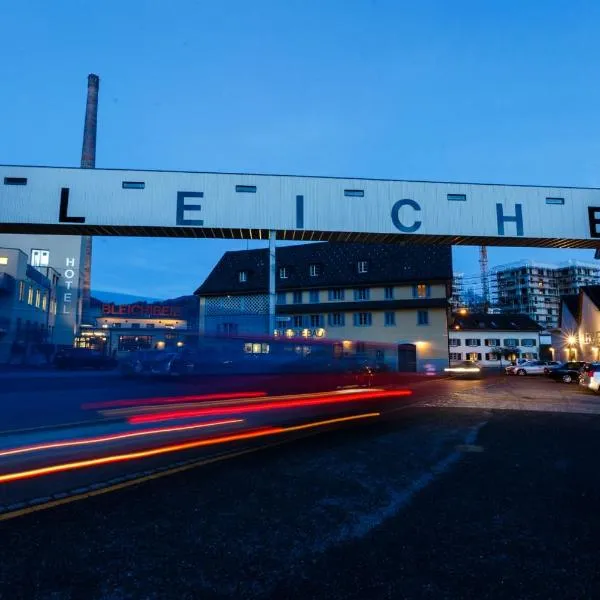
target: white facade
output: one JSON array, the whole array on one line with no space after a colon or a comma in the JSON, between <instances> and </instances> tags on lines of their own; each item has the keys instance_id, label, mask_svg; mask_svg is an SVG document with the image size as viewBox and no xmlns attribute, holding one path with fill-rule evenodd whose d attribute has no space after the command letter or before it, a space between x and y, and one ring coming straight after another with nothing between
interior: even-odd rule
<instances>
[{"instance_id":1,"label":"white facade","mask_svg":"<svg viewBox=\"0 0 600 600\"><path fill-rule=\"evenodd\" d=\"M504 331L496 329L480 329L476 330L449 330L449 356L451 365L466 360L474 360L485 366L501 366L509 362L504 357L500 361L500 355L492 351L497 348L514 348L514 358L538 359L540 350L540 333L533 331Z\"/></svg>"},{"instance_id":2,"label":"white facade","mask_svg":"<svg viewBox=\"0 0 600 600\"><path fill-rule=\"evenodd\" d=\"M31 232L31 225L38 225L47 233L119 235L136 234L235 238L265 236L274 229L280 239L352 240L361 235L359 241L393 241L401 236L455 244L524 245L559 246L596 247L600 236L600 190L593 188L568 188L289 176L4 166L0 168L0 232Z\"/></svg>"}]
</instances>

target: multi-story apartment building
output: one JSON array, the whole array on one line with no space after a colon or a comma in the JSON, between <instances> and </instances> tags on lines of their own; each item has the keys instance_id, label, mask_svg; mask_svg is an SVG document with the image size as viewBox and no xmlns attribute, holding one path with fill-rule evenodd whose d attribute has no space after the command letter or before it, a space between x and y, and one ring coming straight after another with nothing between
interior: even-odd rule
<instances>
[{"instance_id":1,"label":"multi-story apartment building","mask_svg":"<svg viewBox=\"0 0 600 600\"><path fill-rule=\"evenodd\" d=\"M600 265L578 261L571 261L557 265L527 261L496 267L493 283L495 287L495 303L502 313L514 313L525 314L546 329L556 328L559 320L560 295L577 293L581 286L600 283Z\"/></svg>"},{"instance_id":2,"label":"multi-story apartment building","mask_svg":"<svg viewBox=\"0 0 600 600\"><path fill-rule=\"evenodd\" d=\"M19 249L0 248L0 363L14 360L25 362L32 353L41 352L40 345L47 343L54 343L56 335L57 309L57 298L60 276L56 270L47 266L33 266L29 264L28 255Z\"/></svg>"},{"instance_id":3,"label":"multi-story apartment building","mask_svg":"<svg viewBox=\"0 0 600 600\"><path fill-rule=\"evenodd\" d=\"M268 249L226 252L196 293L200 299L200 331L204 334L238 335L251 333L296 339L304 344L314 338L340 341L345 349L360 353L362 343L381 344L378 354L389 366L403 370L441 369L448 364L447 323L452 274L450 248L443 246L324 243L278 247L276 257L276 323L274 332L269 330L268 302Z\"/></svg>"}]
</instances>

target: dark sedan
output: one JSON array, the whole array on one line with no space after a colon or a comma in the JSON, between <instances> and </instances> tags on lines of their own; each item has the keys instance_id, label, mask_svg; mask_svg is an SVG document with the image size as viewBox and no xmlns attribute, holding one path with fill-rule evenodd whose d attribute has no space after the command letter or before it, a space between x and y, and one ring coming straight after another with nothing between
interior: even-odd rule
<instances>
[{"instance_id":1,"label":"dark sedan","mask_svg":"<svg viewBox=\"0 0 600 600\"><path fill-rule=\"evenodd\" d=\"M560 366L551 370L547 375L550 378L556 381L560 381L564 383L578 383L581 370L586 363L581 361L574 361L561 364Z\"/></svg>"}]
</instances>

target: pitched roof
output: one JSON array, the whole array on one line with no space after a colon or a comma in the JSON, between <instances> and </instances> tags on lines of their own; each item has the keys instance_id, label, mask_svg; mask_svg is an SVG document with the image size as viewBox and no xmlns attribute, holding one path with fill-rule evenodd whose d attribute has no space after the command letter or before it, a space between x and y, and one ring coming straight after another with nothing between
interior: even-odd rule
<instances>
[{"instance_id":1,"label":"pitched roof","mask_svg":"<svg viewBox=\"0 0 600 600\"><path fill-rule=\"evenodd\" d=\"M443 245L373 244L333 242L322 242L310 244L279 246L276 252L277 275L276 286L278 290L317 288L403 283L423 281L450 281L452 276L451 247ZM245 294L249 293L266 292L268 285L268 249L226 252L196 291L195 295ZM308 269L311 264L318 264L320 275L311 277ZM357 266L359 261L367 261L367 273L359 273ZM238 274L241 270L247 272L247 281L240 284ZM281 279L278 272L281 267L287 267L287 279Z\"/></svg>"},{"instance_id":2,"label":"pitched roof","mask_svg":"<svg viewBox=\"0 0 600 600\"><path fill-rule=\"evenodd\" d=\"M586 294L595 305L596 307L600 309L600 285L593 286L583 286L579 289Z\"/></svg>"},{"instance_id":3,"label":"pitched roof","mask_svg":"<svg viewBox=\"0 0 600 600\"><path fill-rule=\"evenodd\" d=\"M560 310L559 323L563 322L562 321L562 312L563 304L567 308L575 320L579 323L580 315L580 311L579 294L573 294L571 295L564 295L560 297L561 303Z\"/></svg>"},{"instance_id":4,"label":"pitched roof","mask_svg":"<svg viewBox=\"0 0 600 600\"><path fill-rule=\"evenodd\" d=\"M539 331L543 328L526 315L520 314L498 314L476 313L470 313L466 315L454 315L451 327L459 326L461 330L477 330L520 331Z\"/></svg>"}]
</instances>

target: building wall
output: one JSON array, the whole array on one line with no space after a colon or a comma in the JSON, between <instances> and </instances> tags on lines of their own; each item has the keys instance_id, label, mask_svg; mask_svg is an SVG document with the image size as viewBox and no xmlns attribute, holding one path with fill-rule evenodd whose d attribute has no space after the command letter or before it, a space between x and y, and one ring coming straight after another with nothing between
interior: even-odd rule
<instances>
[{"instance_id":1,"label":"building wall","mask_svg":"<svg viewBox=\"0 0 600 600\"><path fill-rule=\"evenodd\" d=\"M34 269L28 265L28 256L18 249L0 248L0 315L0 362L15 360L26 362L34 350L42 343L54 343L55 333L56 305L55 301L58 273L49 268ZM19 349L14 348L15 342L19 343ZM16 350L20 350L20 354L16 356Z\"/></svg>"},{"instance_id":2,"label":"building wall","mask_svg":"<svg viewBox=\"0 0 600 600\"><path fill-rule=\"evenodd\" d=\"M371 309L368 303L386 301L385 287L392 288L394 298L386 298L391 302L398 300L419 301L415 296L416 288L411 284L368 287L369 295L362 310L360 301L355 301L354 288L344 288L343 300L330 300L329 289L302 290L302 302L294 304L294 292L278 293L277 316L277 328L275 332L269 332L268 307L268 298L266 294L208 297L200 299L201 333L208 335L232 335L245 334L290 336L294 339L305 340L312 337L351 342L369 342L382 344L381 351L390 366L397 367L397 345L402 344L416 344L418 370L442 369L448 365L447 309L443 307L385 308ZM447 299L447 287L443 284L429 284L427 299ZM355 324L354 314L363 312L370 313L370 324ZM330 319L332 313L343 314L343 325L334 325ZM419 310L427 310L428 320L427 325L419 325ZM355 307L351 310L341 310L338 306L351 301ZM314 299L319 302L310 302L312 290ZM393 313L393 321L388 313Z\"/></svg>"},{"instance_id":3,"label":"building wall","mask_svg":"<svg viewBox=\"0 0 600 600\"><path fill-rule=\"evenodd\" d=\"M518 340L514 354L516 358L538 359L540 351L540 337L538 332L524 331L506 331L478 329L472 330L450 331L449 336L450 342L450 362L454 364L467 360L475 360L485 366L501 366L499 358L492 357L492 349L496 346L493 344L487 345L485 340L500 339L500 348L511 347L507 340ZM534 339L535 346L525 346L522 341L528 339ZM481 340L478 345L466 346L466 340ZM453 345L453 341L459 341L458 347ZM502 363L508 362L503 358Z\"/></svg>"},{"instance_id":4,"label":"building wall","mask_svg":"<svg viewBox=\"0 0 600 600\"><path fill-rule=\"evenodd\" d=\"M44 235L22 234L0 234L0 247L19 249L26 254L30 263L33 249L49 250L49 266L57 271L60 276L56 292L57 308L56 319L52 341L56 344L63 345L71 345L81 323L82 303L80 287L83 281L84 249L81 236Z\"/></svg>"},{"instance_id":5,"label":"building wall","mask_svg":"<svg viewBox=\"0 0 600 600\"><path fill-rule=\"evenodd\" d=\"M600 312L595 303L591 301L587 295L583 292L579 327L574 330L576 339L574 344L570 344L568 340L568 334L563 339L563 346L561 350L561 358L568 360L599 361L600 335Z\"/></svg>"}]
</instances>

